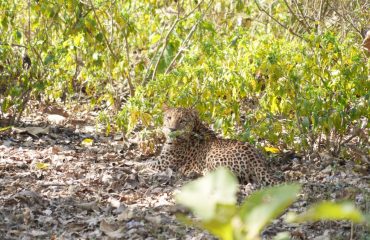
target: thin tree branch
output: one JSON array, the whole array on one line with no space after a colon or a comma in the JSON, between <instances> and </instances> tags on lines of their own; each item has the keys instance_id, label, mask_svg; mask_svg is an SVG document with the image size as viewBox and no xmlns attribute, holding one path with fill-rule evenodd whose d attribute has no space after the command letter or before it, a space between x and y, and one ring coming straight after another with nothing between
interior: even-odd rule
<instances>
[{"instance_id":1,"label":"thin tree branch","mask_svg":"<svg viewBox=\"0 0 370 240\"><path fill-rule=\"evenodd\" d=\"M16 44L11 44L0 42L0 45L14 47L18 47L28 49L30 48L24 45ZM34 47L30 45L31 52L32 50L36 55L41 64L43 65L42 58L41 56Z\"/></svg>"},{"instance_id":2,"label":"thin tree branch","mask_svg":"<svg viewBox=\"0 0 370 240\"><path fill-rule=\"evenodd\" d=\"M28 49L28 47L24 45L16 44L12 44L0 42L0 46L1 45L13 47L19 47L23 48Z\"/></svg>"},{"instance_id":3,"label":"thin tree branch","mask_svg":"<svg viewBox=\"0 0 370 240\"><path fill-rule=\"evenodd\" d=\"M113 51L112 47L103 31L104 28L103 27L97 15L96 10L93 4L92 0L89 0L94 14L96 20L101 31L105 42L108 48L115 60L118 60L118 58L114 51Z\"/></svg>"},{"instance_id":4,"label":"thin tree branch","mask_svg":"<svg viewBox=\"0 0 370 240\"><path fill-rule=\"evenodd\" d=\"M165 50L168 44L170 35L174 30L176 26L179 22L184 20L194 13L196 9L200 8L199 7L203 2L203 0L201 1L188 13L183 16L185 17L180 17L180 1L178 1L177 17L171 26L164 39L164 43L163 43L161 51L159 55L153 71L151 80L154 80L155 76L157 72L160 61L163 56ZM154 55L154 59L156 56L157 55ZM213 2L213 1L214 0L210 1Z\"/></svg>"},{"instance_id":5,"label":"thin tree branch","mask_svg":"<svg viewBox=\"0 0 370 240\"><path fill-rule=\"evenodd\" d=\"M28 0L28 45L30 45L31 41L31 4L30 0Z\"/></svg>"},{"instance_id":6,"label":"thin tree branch","mask_svg":"<svg viewBox=\"0 0 370 240\"><path fill-rule=\"evenodd\" d=\"M205 0L203 0L199 2L192 10L187 13L184 17L180 18L180 20L183 20L187 18L195 12L200 6L204 1ZM214 0L211 0L210 3L210 5L213 1ZM208 7L207 8L208 10Z\"/></svg>"},{"instance_id":7,"label":"thin tree branch","mask_svg":"<svg viewBox=\"0 0 370 240\"><path fill-rule=\"evenodd\" d=\"M296 0L293 0L295 5L296 5L296 9L297 7L299 14L300 12L300 15L303 19L306 25L309 29L313 29L312 28L308 21L307 22L307 17L302 11L302 10L298 4Z\"/></svg>"},{"instance_id":8,"label":"thin tree branch","mask_svg":"<svg viewBox=\"0 0 370 240\"><path fill-rule=\"evenodd\" d=\"M279 25L290 32L290 33L299 38L305 41L307 41L307 39L306 39L302 36L295 32L290 28L283 24L274 17L267 11L263 8L262 8L258 2L258 0L254 0L255 4L256 4L258 9L263 12L273 20Z\"/></svg>"},{"instance_id":9,"label":"thin tree branch","mask_svg":"<svg viewBox=\"0 0 370 240\"><path fill-rule=\"evenodd\" d=\"M124 36L125 43L126 55L127 60L128 64L128 68L127 79L130 91L130 95L132 98L135 94L135 91L134 87L132 83L131 74L130 76L131 72L130 60L129 51L129 46L127 37L127 33L125 33Z\"/></svg>"},{"instance_id":10,"label":"thin tree branch","mask_svg":"<svg viewBox=\"0 0 370 240\"><path fill-rule=\"evenodd\" d=\"M37 58L41 64L41 65L45 65L44 64L42 60L42 58L40 54L34 46L30 46L32 52L33 51L34 52L37 57Z\"/></svg>"},{"instance_id":11,"label":"thin tree branch","mask_svg":"<svg viewBox=\"0 0 370 240\"><path fill-rule=\"evenodd\" d=\"M336 8L335 8L328 2L329 7L337 14L343 19L351 25L356 31L357 32L361 35L361 30L357 28L353 22L354 21L349 20L346 16L345 18L345 15L338 12Z\"/></svg>"},{"instance_id":12,"label":"thin tree branch","mask_svg":"<svg viewBox=\"0 0 370 240\"><path fill-rule=\"evenodd\" d=\"M147 68L146 73L144 77L143 83L145 84L145 83L148 79L149 78L150 70L153 65L155 58L155 56L157 56L161 46L162 45L158 43L156 47L155 52L153 56L154 56L151 60L148 67ZM164 34L164 31L162 31L160 38L161 40Z\"/></svg>"},{"instance_id":13,"label":"thin tree branch","mask_svg":"<svg viewBox=\"0 0 370 240\"><path fill-rule=\"evenodd\" d=\"M191 38L200 22L202 21L205 14L209 9L211 5L213 2L213 0L211 0L208 5L206 9L198 20L193 26L185 39L182 43L175 57L174 57L169 65L165 71L165 74L169 74L167 73L172 69L175 64L175 63L178 58L182 53L185 49L190 39Z\"/></svg>"},{"instance_id":14,"label":"thin tree branch","mask_svg":"<svg viewBox=\"0 0 370 240\"><path fill-rule=\"evenodd\" d=\"M309 32L310 29L309 28L306 24L306 22L302 21L293 10L290 6L288 2L286 1L288 0L284 0L284 2L287 7L289 11L293 16L294 17L295 17L306 30L307 31Z\"/></svg>"},{"instance_id":15,"label":"thin tree branch","mask_svg":"<svg viewBox=\"0 0 370 240\"><path fill-rule=\"evenodd\" d=\"M108 39L104 33L103 30L104 29L97 15L96 10L93 4L92 0L89 0L96 20L101 31L105 42L115 61L117 61L120 59L119 58L115 53L113 50L111 45ZM124 36L127 61L128 61L128 67L127 80L130 90L130 96L134 96L135 93L134 88L130 74L130 64L129 51L129 47L127 39L127 34L124 35ZM124 74L122 72L122 77L125 78Z\"/></svg>"},{"instance_id":16,"label":"thin tree branch","mask_svg":"<svg viewBox=\"0 0 370 240\"><path fill-rule=\"evenodd\" d=\"M163 43L162 49L156 63L152 74L152 79L151 79L152 81L155 77L160 61L163 55L169 41L169 37L170 35L173 31L175 27L180 20L177 16L176 18L167 34L166 35L164 41L164 45Z\"/></svg>"},{"instance_id":17,"label":"thin tree branch","mask_svg":"<svg viewBox=\"0 0 370 240\"><path fill-rule=\"evenodd\" d=\"M198 20L197 23L194 25L189 33L186 38L181 45L178 52L177 53L175 57L174 57L169 65L165 71L165 74L167 74L174 65L177 59L182 53L186 47L185 46L195 31L197 26L198 26L199 22Z\"/></svg>"},{"instance_id":18,"label":"thin tree branch","mask_svg":"<svg viewBox=\"0 0 370 240\"><path fill-rule=\"evenodd\" d=\"M322 0L320 0L319 10L318 12L318 16L316 18L316 31L319 33L321 33L321 24L323 12L323 7L324 1Z\"/></svg>"}]
</instances>

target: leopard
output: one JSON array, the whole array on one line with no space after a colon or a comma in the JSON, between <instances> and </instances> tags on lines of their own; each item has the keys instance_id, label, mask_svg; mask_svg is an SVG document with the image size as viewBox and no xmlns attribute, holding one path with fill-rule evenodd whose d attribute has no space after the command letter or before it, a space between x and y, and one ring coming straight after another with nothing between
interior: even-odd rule
<instances>
[{"instance_id":1,"label":"leopard","mask_svg":"<svg viewBox=\"0 0 370 240\"><path fill-rule=\"evenodd\" d=\"M235 174L241 183L255 183L260 186L274 185L278 183L269 172L266 163L266 159L259 150L249 143L236 140L218 137L216 133L207 125L202 122L197 111L193 108L173 107L164 107L164 117L162 130L166 138L160 154L154 160L150 161L149 165L152 169L161 170L170 169L177 171L186 176L201 176L220 167L225 167Z\"/></svg>"}]
</instances>

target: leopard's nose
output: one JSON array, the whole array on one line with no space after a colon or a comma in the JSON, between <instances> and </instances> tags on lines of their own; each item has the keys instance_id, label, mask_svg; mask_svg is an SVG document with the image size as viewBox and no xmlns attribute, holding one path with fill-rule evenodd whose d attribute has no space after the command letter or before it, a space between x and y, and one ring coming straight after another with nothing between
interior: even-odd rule
<instances>
[{"instance_id":1,"label":"leopard's nose","mask_svg":"<svg viewBox=\"0 0 370 240\"><path fill-rule=\"evenodd\" d=\"M176 128L169 128L170 132L172 132L176 131Z\"/></svg>"}]
</instances>

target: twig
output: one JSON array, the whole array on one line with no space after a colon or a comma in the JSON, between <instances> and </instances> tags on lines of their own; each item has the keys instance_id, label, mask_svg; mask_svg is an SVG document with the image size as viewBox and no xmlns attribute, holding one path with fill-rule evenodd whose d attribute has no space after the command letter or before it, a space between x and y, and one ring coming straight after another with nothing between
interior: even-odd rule
<instances>
[{"instance_id":1,"label":"twig","mask_svg":"<svg viewBox=\"0 0 370 240\"><path fill-rule=\"evenodd\" d=\"M179 50L165 71L165 74L167 74L174 65L176 60L184 50L185 49L185 45L189 40L191 36L192 36L195 31L198 24L199 24L199 20L192 28L191 30L184 41L183 42L180 47Z\"/></svg>"},{"instance_id":2,"label":"twig","mask_svg":"<svg viewBox=\"0 0 370 240\"><path fill-rule=\"evenodd\" d=\"M103 31L104 28L103 28L101 23L97 15L96 10L93 4L92 0L89 0L96 20L101 31L105 42L115 61L118 61L119 59L118 57L113 50L111 45ZM125 45L127 57L129 73L128 71L127 75L127 79L130 90L130 95L133 96L134 96L134 86L133 86L130 74L129 49L129 47L127 39L127 35L126 33L124 38L125 40ZM122 72L122 76L124 79L124 76Z\"/></svg>"},{"instance_id":3,"label":"twig","mask_svg":"<svg viewBox=\"0 0 370 240\"><path fill-rule=\"evenodd\" d=\"M177 4L177 14L176 18L166 35L164 41L164 45L163 43L162 49L156 63L153 71L151 80L153 81L155 77L160 61L168 44L170 35L173 31L175 27L180 21L180 1L178 1Z\"/></svg>"},{"instance_id":4,"label":"twig","mask_svg":"<svg viewBox=\"0 0 370 240\"><path fill-rule=\"evenodd\" d=\"M308 26L307 27L306 22L302 21L293 10L290 6L288 2L286 1L288 0L284 0L284 2L287 7L289 11L293 16L294 17L302 24L300 25L303 25L307 32L308 31L310 30Z\"/></svg>"},{"instance_id":5,"label":"twig","mask_svg":"<svg viewBox=\"0 0 370 240\"><path fill-rule=\"evenodd\" d=\"M127 78L130 91L130 96L133 97L135 95L135 91L130 74L131 72L130 61L129 50L129 46L127 37L127 33L125 33L124 36L125 46L126 52L126 56L128 64L128 71Z\"/></svg>"},{"instance_id":6,"label":"twig","mask_svg":"<svg viewBox=\"0 0 370 240\"><path fill-rule=\"evenodd\" d=\"M30 45L31 41L31 4L30 0L28 0L28 37L27 35L28 41L28 45Z\"/></svg>"},{"instance_id":7,"label":"twig","mask_svg":"<svg viewBox=\"0 0 370 240\"><path fill-rule=\"evenodd\" d=\"M159 42L156 47L155 52L152 59L151 60L148 67L147 68L146 73L144 77L143 84L145 85L146 82L149 78L150 70L154 62L155 58L155 56L157 56L160 49L161 45ZM164 30L162 30L160 38L161 40L164 34Z\"/></svg>"},{"instance_id":8,"label":"twig","mask_svg":"<svg viewBox=\"0 0 370 240\"><path fill-rule=\"evenodd\" d=\"M263 12L273 20L279 25L290 32L290 33L299 38L305 41L307 41L307 39L306 39L302 36L295 32L290 28L286 26L279 21L274 17L267 11L259 5L258 0L254 0L255 4L256 4L258 9Z\"/></svg>"},{"instance_id":9,"label":"twig","mask_svg":"<svg viewBox=\"0 0 370 240\"><path fill-rule=\"evenodd\" d=\"M311 27L308 21L307 22L307 18L306 16L302 11L302 10L299 6L296 0L294 0L294 4L296 5L296 9L297 7L299 14L300 12L300 15L303 19L305 23L309 30L310 28L311 30Z\"/></svg>"},{"instance_id":10,"label":"twig","mask_svg":"<svg viewBox=\"0 0 370 240\"><path fill-rule=\"evenodd\" d=\"M110 18L110 22L111 20L110 27L110 42L113 42L114 38L114 20L112 11L112 7L113 9L112 5L115 4L115 0L113 0L112 2L111 0L110 9L110 14L109 12Z\"/></svg>"},{"instance_id":11,"label":"twig","mask_svg":"<svg viewBox=\"0 0 370 240\"><path fill-rule=\"evenodd\" d=\"M101 31L105 42L108 48L115 60L118 60L118 58L114 52L111 45L108 40L106 36L103 31L104 28L103 28L101 23L97 15L96 10L93 4L92 0L89 0L94 14L96 20Z\"/></svg>"},{"instance_id":12,"label":"twig","mask_svg":"<svg viewBox=\"0 0 370 240\"><path fill-rule=\"evenodd\" d=\"M31 90L29 86L28 88L22 95L20 99L22 99L21 109L20 107L20 109L17 117L14 116L15 123L19 123L20 120L23 113L24 112L26 103L29 101L29 97L31 92Z\"/></svg>"},{"instance_id":13,"label":"twig","mask_svg":"<svg viewBox=\"0 0 370 240\"><path fill-rule=\"evenodd\" d=\"M153 71L151 80L154 80L156 74L160 61L163 56L165 50L168 44L171 33L172 33L176 26L179 22L184 20L194 13L197 8L203 3L203 0L196 5L196 7L182 17L180 17L180 5L179 7L180 2L178 0L178 5L177 16L175 20L171 26L164 39L164 43L163 44L162 49L159 55ZM213 2L213 1L214 0L210 1ZM153 56L156 57L156 55Z\"/></svg>"},{"instance_id":14,"label":"twig","mask_svg":"<svg viewBox=\"0 0 370 240\"><path fill-rule=\"evenodd\" d=\"M182 43L179 49L179 50L176 55L172 60L171 62L165 71L165 74L169 74L168 73L175 64L175 62L182 53L186 47L185 47L188 43L190 39L194 33L197 27L202 20L205 14L209 9L211 5L213 2L213 0L211 0L206 9L202 15L198 20L193 26L185 39Z\"/></svg>"},{"instance_id":15,"label":"twig","mask_svg":"<svg viewBox=\"0 0 370 240\"><path fill-rule=\"evenodd\" d=\"M12 44L0 42L0 45L8 46L15 47L19 47L23 48L28 49L28 47L24 45L16 44Z\"/></svg>"},{"instance_id":16,"label":"twig","mask_svg":"<svg viewBox=\"0 0 370 240\"><path fill-rule=\"evenodd\" d=\"M338 12L337 9L330 5L329 1L328 3L329 7L337 14L343 19L351 25L356 31L357 32L361 35L361 30L357 28L353 22L354 21L351 21L345 17L345 15Z\"/></svg>"},{"instance_id":17,"label":"twig","mask_svg":"<svg viewBox=\"0 0 370 240\"><path fill-rule=\"evenodd\" d=\"M359 136L359 135L361 131L361 130L360 128L356 128L352 133L351 136L350 136L342 141L341 144L342 145L346 144L352 140L354 138L358 136Z\"/></svg>"},{"instance_id":18,"label":"twig","mask_svg":"<svg viewBox=\"0 0 370 240\"><path fill-rule=\"evenodd\" d=\"M152 82L155 77L160 61L162 57L167 46L170 34L172 33L175 27L180 20L177 16L170 29L166 35L164 41L164 45L163 43L162 49L156 63L152 74L152 80L151 78Z\"/></svg>"},{"instance_id":19,"label":"twig","mask_svg":"<svg viewBox=\"0 0 370 240\"><path fill-rule=\"evenodd\" d=\"M41 65L45 65L44 64L42 60L42 58L40 54L36 49L34 46L30 46L32 52L33 51L34 52L37 57L37 58L41 64Z\"/></svg>"},{"instance_id":20,"label":"twig","mask_svg":"<svg viewBox=\"0 0 370 240\"><path fill-rule=\"evenodd\" d=\"M321 27L322 23L323 13L324 0L320 0L320 3L318 12L318 16L316 18L316 22L315 26L316 28L316 32L320 33L321 35Z\"/></svg>"},{"instance_id":21,"label":"twig","mask_svg":"<svg viewBox=\"0 0 370 240\"><path fill-rule=\"evenodd\" d=\"M44 183L40 184L40 186L45 187L55 187L53 186L57 187L61 187L66 186L68 185L64 183L58 183L50 182L48 183ZM68 186L70 185L69 183Z\"/></svg>"},{"instance_id":22,"label":"twig","mask_svg":"<svg viewBox=\"0 0 370 240\"><path fill-rule=\"evenodd\" d=\"M183 20L187 18L194 13L196 9L198 9L200 5L205 1L203 0L199 2L189 13L184 16L185 17L180 18L180 20ZM209 6L208 6L206 11L207 11L210 5L213 1L214 0L211 0Z\"/></svg>"},{"instance_id":23,"label":"twig","mask_svg":"<svg viewBox=\"0 0 370 240\"><path fill-rule=\"evenodd\" d=\"M356 156L360 155L362 157L358 159L364 163L369 164L370 164L368 154L367 154L360 149L354 144L346 144L345 146L350 148L352 150L353 154L358 155Z\"/></svg>"}]
</instances>

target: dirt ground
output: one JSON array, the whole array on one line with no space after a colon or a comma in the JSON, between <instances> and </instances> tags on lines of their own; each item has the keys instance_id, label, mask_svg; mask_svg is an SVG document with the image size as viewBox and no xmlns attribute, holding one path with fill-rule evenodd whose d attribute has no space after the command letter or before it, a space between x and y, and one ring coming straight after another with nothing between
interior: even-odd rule
<instances>
[{"instance_id":1,"label":"dirt ground","mask_svg":"<svg viewBox=\"0 0 370 240\"><path fill-rule=\"evenodd\" d=\"M187 211L175 205L173 196L183 184L189 181L170 169L163 172L147 171L139 171L135 168L144 158L134 133L129 140L121 134L109 136L96 133L95 115L85 112L73 115L64 113L61 109L45 109L29 113L18 127L0 131L0 239L215 239L209 234L201 230L185 226L176 220L175 213ZM370 193L369 166L363 163L359 164L349 161L345 161L320 154L316 156L288 157L275 156L271 161L271 165L287 179L302 182L304 186L299 199L289 210L300 212L312 203L322 199L345 199L354 201L363 211L369 213ZM289 231L293 239L370 239L370 231L364 225L353 225L349 222L324 222L305 224L285 224L280 217L263 232L262 239L270 239L279 232ZM244 197L248 194L250 185L240 187L240 198Z\"/></svg>"}]
</instances>

